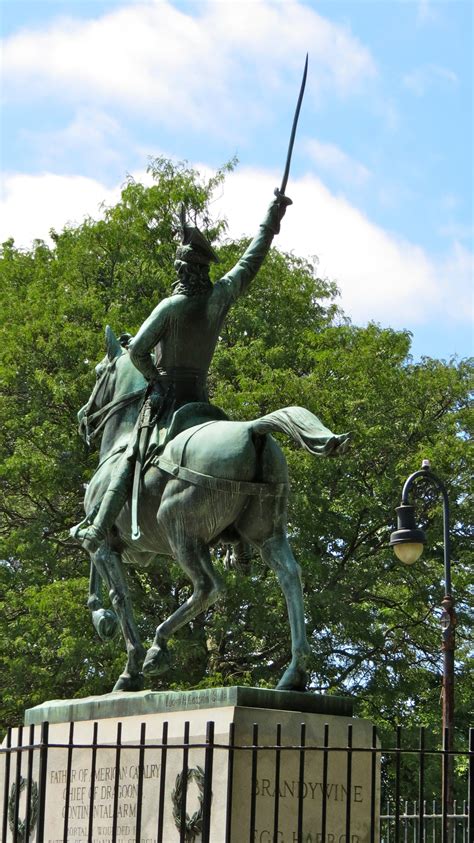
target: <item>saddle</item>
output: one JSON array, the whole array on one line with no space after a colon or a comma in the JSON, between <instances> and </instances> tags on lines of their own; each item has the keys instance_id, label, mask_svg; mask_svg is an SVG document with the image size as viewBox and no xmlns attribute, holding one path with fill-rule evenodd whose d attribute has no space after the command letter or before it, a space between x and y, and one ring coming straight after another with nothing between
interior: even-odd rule
<instances>
[{"instance_id":1,"label":"saddle","mask_svg":"<svg viewBox=\"0 0 474 843\"><path fill-rule=\"evenodd\" d=\"M176 410L173 414L170 423L160 430L159 442L151 442L147 435L148 423L145 423L138 432L138 451L133 480L131 513L132 527L132 538L137 540L140 536L140 529L138 523L138 505L142 475L152 464L156 464L157 456L161 454L167 444L179 434L187 430L215 421L228 421L228 417L223 410L216 406L203 402L193 402L184 405Z\"/></svg>"},{"instance_id":2,"label":"saddle","mask_svg":"<svg viewBox=\"0 0 474 843\"><path fill-rule=\"evenodd\" d=\"M211 421L229 421L228 417L223 410L216 406L202 402L195 402L186 404L174 412L170 423L163 438L160 442L160 450L179 434L193 427L198 426Z\"/></svg>"}]
</instances>

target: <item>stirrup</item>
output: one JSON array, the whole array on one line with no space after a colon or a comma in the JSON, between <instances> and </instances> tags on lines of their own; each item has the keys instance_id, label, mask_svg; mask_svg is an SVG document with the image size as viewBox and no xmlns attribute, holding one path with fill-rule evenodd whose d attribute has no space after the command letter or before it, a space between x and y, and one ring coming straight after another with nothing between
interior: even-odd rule
<instances>
[{"instance_id":1,"label":"stirrup","mask_svg":"<svg viewBox=\"0 0 474 843\"><path fill-rule=\"evenodd\" d=\"M83 520L74 526L69 530L69 534L71 538L76 539L79 533L84 527L88 527L92 523L90 518L87 515Z\"/></svg>"},{"instance_id":2,"label":"stirrup","mask_svg":"<svg viewBox=\"0 0 474 843\"><path fill-rule=\"evenodd\" d=\"M89 513L85 516L83 520L69 530L69 534L71 538L75 539L79 533L82 528L93 525L96 516L100 508L100 504L96 504Z\"/></svg>"},{"instance_id":3,"label":"stirrup","mask_svg":"<svg viewBox=\"0 0 474 843\"><path fill-rule=\"evenodd\" d=\"M84 528L79 525L71 529L71 534L76 540L80 542L87 551L93 553L97 550L107 537L107 533L99 526L93 524Z\"/></svg>"}]
</instances>

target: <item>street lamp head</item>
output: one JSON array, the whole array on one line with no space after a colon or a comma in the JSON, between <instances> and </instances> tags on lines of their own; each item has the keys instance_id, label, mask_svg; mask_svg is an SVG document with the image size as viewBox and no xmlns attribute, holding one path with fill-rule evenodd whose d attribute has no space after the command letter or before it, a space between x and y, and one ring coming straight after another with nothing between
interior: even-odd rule
<instances>
[{"instance_id":1,"label":"street lamp head","mask_svg":"<svg viewBox=\"0 0 474 843\"><path fill-rule=\"evenodd\" d=\"M390 541L394 548L394 551L398 559L403 563L407 565L411 565L416 562L423 552L423 543L409 540L405 538L400 541ZM395 532L392 537L398 535Z\"/></svg>"},{"instance_id":2,"label":"street lamp head","mask_svg":"<svg viewBox=\"0 0 474 843\"><path fill-rule=\"evenodd\" d=\"M414 507L407 504L403 504L396 508L398 529L390 535L390 546L392 546L397 557L405 564L409 565L414 563L420 557L426 540L424 532L416 526L414 515Z\"/></svg>"}]
</instances>

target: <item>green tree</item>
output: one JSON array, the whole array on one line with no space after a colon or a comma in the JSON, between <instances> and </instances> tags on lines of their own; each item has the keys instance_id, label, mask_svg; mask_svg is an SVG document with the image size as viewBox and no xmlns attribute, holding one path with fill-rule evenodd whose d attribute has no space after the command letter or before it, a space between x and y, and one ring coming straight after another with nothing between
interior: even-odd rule
<instances>
[{"instance_id":1,"label":"green tree","mask_svg":"<svg viewBox=\"0 0 474 843\"><path fill-rule=\"evenodd\" d=\"M252 418L286 405L303 405L317 414L332 430L352 432L352 451L341 460L314 459L281 438L292 474L289 533L303 572L308 628L313 645L312 684L316 690L356 694L360 711L388 730L398 722L439 728L440 630L436 611L442 596L442 533L439 501L426 496L417 509L429 533L430 549L414 568L403 568L386 545L404 479L427 456L447 484L453 511L453 579L458 608L458 724L466 726L469 700L467 576L471 559L467 535L470 419L468 401L469 361L411 360L409 332L353 325L338 309L335 285L318 277L311 262L272 250L248 295L232 308L216 352L210 379L212 399L234 419ZM207 183L185 165L159 159L152 163L153 187L127 182L118 205L105 211L104 218L53 234L54 246L37 241L31 250L18 250L12 240L4 244L0 266L1 292L6 314L1 336L0 459L0 560L3 694L0 715L3 724L20 721L24 708L49 698L109 691L124 659L120 640L104 646L95 639L86 608L88 560L68 538L68 527L81 519L82 485L93 473L97 454L87 452L75 431L76 413L91 392L94 366L103 354L103 330L107 321L118 331L134 331L168 290L173 274L173 232L178 202L184 200L218 242L225 228L210 222L209 201L226 168ZM242 683L270 685L290 656L285 601L272 574L256 559L246 574L226 569L218 558L228 589L219 604L181 631L173 643L174 669L155 688ZM150 572L128 572L144 640L151 639L155 626L189 595L189 586L178 567L165 559ZM246 247L244 242L221 243L219 273L225 272Z\"/></svg>"},{"instance_id":2,"label":"green tree","mask_svg":"<svg viewBox=\"0 0 474 843\"><path fill-rule=\"evenodd\" d=\"M325 312L313 305L332 290L313 277L311 266L274 252L246 298L229 315L228 328L215 359L216 402L230 408L236 417L255 416L285 404L302 404L320 416L331 429L352 431L351 452L339 461L312 459L283 439L292 479L290 522L293 546L303 569L309 626L314 642L313 679L315 687L332 691L349 691L358 695L361 711L389 727L398 722L440 726L440 632L438 608L443 594L442 514L440 502L429 495L417 503L417 512L427 531L431 547L414 568L404 568L386 545L404 480L427 456L447 483L452 507L453 574L458 610L458 723L465 727L468 710L466 706L469 615L468 591L471 554L468 539L471 416L468 403L471 366L468 361L411 360L410 335L370 325L362 329L342 320L332 304ZM234 670L241 666L244 673L253 666L265 680L285 661L286 624L282 598L271 577L266 577L257 562L252 580L253 600L241 599L220 615L219 664L224 671L227 650ZM235 633L240 642L240 662L235 662L237 641L225 634L225 616L233 617L239 606L243 633ZM270 625L262 615L260 606L276 607ZM290 288L287 307L287 279L297 280L301 271L305 280ZM268 653L268 666L261 660L261 651ZM268 289L268 278L276 286L273 295Z\"/></svg>"},{"instance_id":3,"label":"green tree","mask_svg":"<svg viewBox=\"0 0 474 843\"><path fill-rule=\"evenodd\" d=\"M149 166L156 183L148 189L130 179L124 187L119 204L106 210L102 221L86 220L82 226L52 233L53 248L38 240L30 251L17 249L12 240L3 244L0 266L2 304L0 386L0 593L2 628L1 685L9 689L2 697L1 723L17 723L25 705L60 695L105 690L110 686L122 656L119 642L103 651L84 622L88 564L83 552L68 539L68 527L82 518L83 483L90 477L96 464L96 453L88 453L76 433L76 413L90 394L96 362L103 356L105 323L134 331L168 289L174 262L173 234L179 202L184 201L193 212L206 220L209 195L224 177L224 170L205 183L184 164L155 160ZM167 582L162 590L165 606L170 596ZM222 223L209 230L213 238L223 227ZM141 594L141 581L135 577L135 587Z\"/></svg>"}]
</instances>

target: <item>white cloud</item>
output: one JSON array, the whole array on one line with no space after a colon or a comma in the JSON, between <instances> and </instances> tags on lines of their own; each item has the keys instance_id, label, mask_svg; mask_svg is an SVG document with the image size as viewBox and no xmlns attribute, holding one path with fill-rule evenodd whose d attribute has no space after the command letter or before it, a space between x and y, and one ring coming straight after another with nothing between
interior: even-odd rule
<instances>
[{"instance_id":1,"label":"white cloud","mask_svg":"<svg viewBox=\"0 0 474 843\"><path fill-rule=\"evenodd\" d=\"M275 244L280 248L305 257L318 256L320 275L336 280L342 292L341 305L357 324L374 320L400 328L412 329L421 324L437 319L459 324L470 319L471 309L470 292L473 274L473 254L456 241L437 262L419 246L397 237L379 227L343 198L334 196L321 181L312 176L292 180L290 194L295 203L288 210ZM101 203L112 204L119 199L120 188L109 190L99 182L81 177L44 174L40 176L9 175L5 181L5 196L0 207L0 240L14 235L17 245L28 246L35 237L46 239L51 226L60 231L66 222L80 222L88 215L99 217ZM214 199L212 214L228 217L230 237L254 234L272 197L272 190L279 182L281 173L240 167L238 172L228 176L221 194ZM207 167L197 164L197 168L206 176L209 172ZM134 173L137 179L143 180L145 173Z\"/></svg>"},{"instance_id":2,"label":"white cloud","mask_svg":"<svg viewBox=\"0 0 474 843\"><path fill-rule=\"evenodd\" d=\"M423 96L430 87L435 86L439 88L440 85L452 87L457 85L459 81L458 77L455 72L447 68L438 65L428 64L415 69L403 77L404 85L417 96Z\"/></svg>"},{"instance_id":3,"label":"white cloud","mask_svg":"<svg viewBox=\"0 0 474 843\"><path fill-rule=\"evenodd\" d=\"M36 175L11 174L4 176L2 186L2 198L0 202L0 243L13 236L18 246L29 247L34 239L49 241L49 231L53 228L59 231L68 223L75 224L82 222L86 216L99 217L101 204L110 205L118 201L120 194L119 188L110 190L98 181L81 176L60 176L50 173Z\"/></svg>"},{"instance_id":4,"label":"white cloud","mask_svg":"<svg viewBox=\"0 0 474 843\"><path fill-rule=\"evenodd\" d=\"M305 145L306 150L311 158L319 167L332 175L337 177L340 182L351 185L360 186L367 182L371 175L370 171L364 165L352 158L334 144L320 142L314 139L308 141Z\"/></svg>"},{"instance_id":5,"label":"white cloud","mask_svg":"<svg viewBox=\"0 0 474 843\"><path fill-rule=\"evenodd\" d=\"M40 129L36 131L24 130L20 132L21 140L25 140L33 146L39 164L44 170L53 169L57 171L63 166L70 170L72 161L75 170L87 171L92 166L95 170L99 167L104 168L111 164L124 169L133 144L126 129L117 121L102 111L93 108L79 107L71 122L63 128L53 131Z\"/></svg>"},{"instance_id":6,"label":"white cloud","mask_svg":"<svg viewBox=\"0 0 474 843\"><path fill-rule=\"evenodd\" d=\"M459 242L455 241L450 252L441 263L438 271L444 280L442 287L442 312L453 320L465 321L471 324L474 313L474 300L473 296L474 284L474 257L472 252ZM460 294L464 290L464 295Z\"/></svg>"},{"instance_id":7,"label":"white cloud","mask_svg":"<svg viewBox=\"0 0 474 843\"><path fill-rule=\"evenodd\" d=\"M323 276L336 280L340 288L342 308L358 323L374 320L397 327L410 328L437 318L466 321L471 317L471 290L473 271L473 254L456 242L438 263L419 246L382 229L343 198L334 196L321 181L312 176L292 180L290 194L294 202L283 221L281 233L275 241L279 248L303 256L317 256L319 260L318 272ZM231 233L235 236L254 233L271 195L271 186L278 184L279 174L241 168L227 178L223 197L215 205L229 220Z\"/></svg>"},{"instance_id":8,"label":"white cloud","mask_svg":"<svg viewBox=\"0 0 474 843\"><path fill-rule=\"evenodd\" d=\"M201 126L225 127L227 121L235 123L243 112L232 96L242 85L248 102L248 91L264 90L269 109L277 92L294 89L295 78L300 75L305 51L310 50L311 97L326 89L344 95L375 74L374 62L368 50L346 29L325 19L311 8L295 0L283 3L261 0L250 3L225 3L214 0L191 6L193 14L184 13L165 0L145 0L114 10L90 20L59 18L43 29L24 29L5 39L3 46L4 91L7 98L61 98L69 103L86 101L100 107L105 102L140 110L172 127L178 121ZM249 113L258 118L260 106L248 104Z\"/></svg>"}]
</instances>

